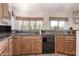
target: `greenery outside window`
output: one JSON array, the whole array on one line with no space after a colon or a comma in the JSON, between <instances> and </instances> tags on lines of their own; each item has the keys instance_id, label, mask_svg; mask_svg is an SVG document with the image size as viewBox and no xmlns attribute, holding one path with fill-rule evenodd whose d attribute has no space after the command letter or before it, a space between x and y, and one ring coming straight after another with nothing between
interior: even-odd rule
<instances>
[{"instance_id":1,"label":"greenery outside window","mask_svg":"<svg viewBox=\"0 0 79 59\"><path fill-rule=\"evenodd\" d=\"M51 22L50 28L52 29L50 30L64 30L65 28L65 21L61 21L55 20L57 21L54 20L49 21Z\"/></svg>"}]
</instances>

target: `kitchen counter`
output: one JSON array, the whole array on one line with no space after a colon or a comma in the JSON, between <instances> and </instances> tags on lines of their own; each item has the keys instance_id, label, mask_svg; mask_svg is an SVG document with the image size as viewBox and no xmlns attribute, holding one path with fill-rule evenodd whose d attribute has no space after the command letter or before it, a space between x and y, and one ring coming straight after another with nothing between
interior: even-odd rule
<instances>
[{"instance_id":1,"label":"kitchen counter","mask_svg":"<svg viewBox=\"0 0 79 59\"><path fill-rule=\"evenodd\" d=\"M70 36L75 36L77 34L61 34L59 35Z\"/></svg>"},{"instance_id":2,"label":"kitchen counter","mask_svg":"<svg viewBox=\"0 0 79 59\"><path fill-rule=\"evenodd\" d=\"M39 35L41 34L29 33L15 33L14 35L20 36L27 35Z\"/></svg>"},{"instance_id":3,"label":"kitchen counter","mask_svg":"<svg viewBox=\"0 0 79 59\"><path fill-rule=\"evenodd\" d=\"M59 35L68 36L76 36L76 34L70 34L62 33L58 33L55 35Z\"/></svg>"},{"instance_id":4,"label":"kitchen counter","mask_svg":"<svg viewBox=\"0 0 79 59\"><path fill-rule=\"evenodd\" d=\"M0 41L0 42L6 39L7 40L14 36L15 35L9 35L11 36L1 38Z\"/></svg>"}]
</instances>

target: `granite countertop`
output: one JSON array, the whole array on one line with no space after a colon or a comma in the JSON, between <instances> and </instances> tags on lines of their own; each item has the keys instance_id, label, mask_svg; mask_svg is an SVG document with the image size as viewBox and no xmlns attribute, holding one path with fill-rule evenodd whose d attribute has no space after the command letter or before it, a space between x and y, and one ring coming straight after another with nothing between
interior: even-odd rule
<instances>
[{"instance_id":1,"label":"granite countertop","mask_svg":"<svg viewBox=\"0 0 79 59\"><path fill-rule=\"evenodd\" d=\"M10 36L1 38L0 41L0 42L6 39L11 39L9 38L13 37L13 35Z\"/></svg>"},{"instance_id":2,"label":"granite countertop","mask_svg":"<svg viewBox=\"0 0 79 59\"><path fill-rule=\"evenodd\" d=\"M23 35L39 35L41 34L33 33L16 33L13 35L20 35L18 36Z\"/></svg>"},{"instance_id":3,"label":"granite countertop","mask_svg":"<svg viewBox=\"0 0 79 59\"><path fill-rule=\"evenodd\" d=\"M77 34L69 34L65 33L61 33L57 35L59 35L70 36L75 36Z\"/></svg>"}]
</instances>

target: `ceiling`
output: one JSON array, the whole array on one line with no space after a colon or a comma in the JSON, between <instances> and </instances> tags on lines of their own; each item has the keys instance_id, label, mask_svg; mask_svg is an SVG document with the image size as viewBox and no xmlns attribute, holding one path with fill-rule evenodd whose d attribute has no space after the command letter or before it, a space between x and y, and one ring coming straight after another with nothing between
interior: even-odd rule
<instances>
[{"instance_id":1,"label":"ceiling","mask_svg":"<svg viewBox=\"0 0 79 59\"><path fill-rule=\"evenodd\" d=\"M29 13L31 14L34 13L45 13L43 12L50 13L68 13L72 12L76 10L79 10L79 3L12 3L14 4L10 4L14 9L14 10L16 14L16 15L21 14L27 15L25 14Z\"/></svg>"}]
</instances>

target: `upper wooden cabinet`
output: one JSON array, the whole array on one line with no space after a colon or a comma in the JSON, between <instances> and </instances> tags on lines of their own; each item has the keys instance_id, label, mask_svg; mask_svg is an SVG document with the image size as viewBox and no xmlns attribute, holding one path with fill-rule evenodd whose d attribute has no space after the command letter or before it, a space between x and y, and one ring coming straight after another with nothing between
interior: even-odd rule
<instances>
[{"instance_id":1,"label":"upper wooden cabinet","mask_svg":"<svg viewBox=\"0 0 79 59\"><path fill-rule=\"evenodd\" d=\"M7 19L9 19L9 13L10 15L8 8L8 4L6 3L0 3L0 20Z\"/></svg>"},{"instance_id":2,"label":"upper wooden cabinet","mask_svg":"<svg viewBox=\"0 0 79 59\"><path fill-rule=\"evenodd\" d=\"M3 8L2 7L2 3L0 3L0 21L2 18Z\"/></svg>"}]
</instances>

